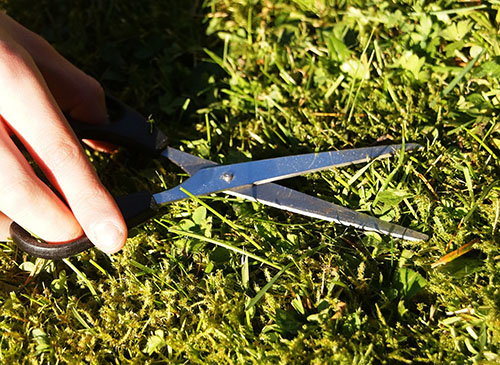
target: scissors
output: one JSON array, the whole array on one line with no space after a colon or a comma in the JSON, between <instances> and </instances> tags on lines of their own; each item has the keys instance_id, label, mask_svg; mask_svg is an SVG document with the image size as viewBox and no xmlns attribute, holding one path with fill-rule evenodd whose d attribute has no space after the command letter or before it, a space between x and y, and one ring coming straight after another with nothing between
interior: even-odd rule
<instances>
[{"instance_id":1,"label":"scissors","mask_svg":"<svg viewBox=\"0 0 500 365\"><path fill-rule=\"evenodd\" d=\"M403 150L408 151L416 149L421 145L412 143L378 146L289 156L225 165L221 165L168 146L166 136L135 110L115 98L107 96L107 103L111 122L103 125L83 123L67 118L79 138L106 141L155 156L164 156L190 175L188 179L176 187L154 194L144 191L117 198L116 201L129 228L144 222L158 213L159 207L176 201L190 198L189 194L196 196L202 196L220 192L254 201L280 209L368 231L372 231L411 241L428 240L427 235L320 199L274 183L276 181L322 170L371 161L369 160L389 157ZM61 244L50 244L37 239L13 221L10 227L11 237L20 249L34 256L49 259L63 259L77 254L94 246L86 236L73 241Z\"/></svg>"}]
</instances>

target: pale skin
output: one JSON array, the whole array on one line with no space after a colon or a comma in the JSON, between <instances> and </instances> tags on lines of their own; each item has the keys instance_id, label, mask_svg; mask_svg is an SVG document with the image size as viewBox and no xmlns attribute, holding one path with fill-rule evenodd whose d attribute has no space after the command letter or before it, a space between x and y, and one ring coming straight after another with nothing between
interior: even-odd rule
<instances>
[{"instance_id":1,"label":"pale skin","mask_svg":"<svg viewBox=\"0 0 500 365\"><path fill-rule=\"evenodd\" d=\"M48 242L68 242L85 234L98 248L107 253L115 253L123 247L127 236L126 225L112 197L101 183L80 144L66 120L63 113L83 122L94 123L106 123L107 117L104 94L101 86L97 81L74 66L57 52L43 39L19 24L5 14L0 12L0 241L9 239L9 224L14 220L23 227ZM53 185L58 189L66 201L61 201L52 190L39 179L10 136L16 135ZM105 145L88 140L91 147L105 149Z\"/></svg>"}]
</instances>

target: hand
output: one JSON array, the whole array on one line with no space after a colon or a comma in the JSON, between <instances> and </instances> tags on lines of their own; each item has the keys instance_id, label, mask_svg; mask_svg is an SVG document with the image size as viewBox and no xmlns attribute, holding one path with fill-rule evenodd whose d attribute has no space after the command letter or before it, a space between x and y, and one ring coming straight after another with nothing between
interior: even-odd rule
<instances>
[{"instance_id":1,"label":"hand","mask_svg":"<svg viewBox=\"0 0 500 365\"><path fill-rule=\"evenodd\" d=\"M0 240L5 240L9 235L8 227L13 220L31 232L48 242L66 242L80 237L84 232L95 245L106 253L113 253L123 248L127 235L126 225L114 200L102 185L62 112L80 121L91 123L102 123L107 121L104 93L98 82L75 67L54 50L45 40L25 28L0 11ZM18 137L45 175L64 198L67 204L63 203L37 176L11 138L12 133ZM93 143L97 148L105 146Z\"/></svg>"}]
</instances>

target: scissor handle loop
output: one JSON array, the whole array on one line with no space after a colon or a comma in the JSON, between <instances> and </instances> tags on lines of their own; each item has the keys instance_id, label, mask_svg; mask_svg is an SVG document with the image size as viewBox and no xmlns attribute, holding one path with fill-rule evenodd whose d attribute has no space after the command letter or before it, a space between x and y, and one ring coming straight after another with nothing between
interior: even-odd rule
<instances>
[{"instance_id":1,"label":"scissor handle loop","mask_svg":"<svg viewBox=\"0 0 500 365\"><path fill-rule=\"evenodd\" d=\"M82 252L94 246L90 240L85 236L71 242L50 244L39 240L34 237L17 223L13 222L10 227L10 233L13 240L19 249L33 256L48 259L58 260L70 257Z\"/></svg>"},{"instance_id":2,"label":"scissor handle loop","mask_svg":"<svg viewBox=\"0 0 500 365\"><path fill-rule=\"evenodd\" d=\"M109 142L117 145L153 155L161 153L167 146L167 137L158 129L149 123L141 114L112 96L106 94L106 103L110 122L105 124L93 124L83 123L66 116L76 135L81 139L91 139ZM10 233L13 240L19 248L32 256L55 260L69 257L84 251L94 246L89 239L85 236L73 241L65 243L46 243L34 237L15 222L10 225ZM157 211L157 206L150 192L144 191L115 199L129 228L138 225L153 216Z\"/></svg>"},{"instance_id":3,"label":"scissor handle loop","mask_svg":"<svg viewBox=\"0 0 500 365\"><path fill-rule=\"evenodd\" d=\"M94 247L93 243L85 236L70 242L62 243L46 243L34 237L17 223L13 222L10 227L11 238L21 250L33 256L43 258L57 260L70 257L82 252L90 248ZM147 191L140 192L117 198L116 202L129 228L131 228L143 222L155 215L158 211L158 207L151 193Z\"/></svg>"}]
</instances>

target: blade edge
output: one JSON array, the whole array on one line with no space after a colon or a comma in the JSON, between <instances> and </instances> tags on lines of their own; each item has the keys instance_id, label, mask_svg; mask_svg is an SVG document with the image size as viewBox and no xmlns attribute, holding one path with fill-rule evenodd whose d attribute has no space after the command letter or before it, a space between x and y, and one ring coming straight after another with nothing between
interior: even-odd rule
<instances>
[{"instance_id":1,"label":"blade edge","mask_svg":"<svg viewBox=\"0 0 500 365\"><path fill-rule=\"evenodd\" d=\"M270 183L271 184L260 185L224 191L226 194L256 201L262 204L299 214L332 222L346 226L350 226L367 231L372 231L389 235L393 237L411 241L424 241L429 239L428 235L410 229L393 223L387 222L363 213L357 212L348 208L343 207L279 185Z\"/></svg>"}]
</instances>

